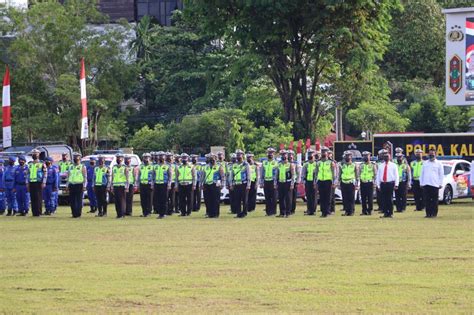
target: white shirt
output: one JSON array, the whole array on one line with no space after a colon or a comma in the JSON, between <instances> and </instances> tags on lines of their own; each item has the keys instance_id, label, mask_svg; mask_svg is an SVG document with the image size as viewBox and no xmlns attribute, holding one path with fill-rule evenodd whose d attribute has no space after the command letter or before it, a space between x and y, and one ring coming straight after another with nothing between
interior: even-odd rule
<instances>
[{"instance_id":1,"label":"white shirt","mask_svg":"<svg viewBox=\"0 0 474 315\"><path fill-rule=\"evenodd\" d=\"M386 164L388 163L387 168L387 175L386 182L394 182L396 187L397 186L399 185L399 177L398 168L396 164L390 161L386 162L384 162L380 164L377 170L376 183L377 187L380 188L380 184L385 181L383 181L384 172Z\"/></svg>"},{"instance_id":2,"label":"white shirt","mask_svg":"<svg viewBox=\"0 0 474 315\"><path fill-rule=\"evenodd\" d=\"M424 186L441 187L443 183L444 175L444 169L442 163L435 159L434 161L428 160L424 161L421 172L420 179L420 186Z\"/></svg>"}]
</instances>

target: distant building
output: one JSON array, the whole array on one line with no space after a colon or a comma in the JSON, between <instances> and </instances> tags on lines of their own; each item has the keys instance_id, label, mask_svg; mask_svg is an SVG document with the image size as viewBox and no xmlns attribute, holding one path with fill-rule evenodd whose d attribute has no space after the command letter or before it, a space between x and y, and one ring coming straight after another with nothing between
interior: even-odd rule
<instances>
[{"instance_id":1,"label":"distant building","mask_svg":"<svg viewBox=\"0 0 474 315\"><path fill-rule=\"evenodd\" d=\"M12 7L21 8L25 9L28 8L28 0L0 0L0 6Z\"/></svg>"}]
</instances>

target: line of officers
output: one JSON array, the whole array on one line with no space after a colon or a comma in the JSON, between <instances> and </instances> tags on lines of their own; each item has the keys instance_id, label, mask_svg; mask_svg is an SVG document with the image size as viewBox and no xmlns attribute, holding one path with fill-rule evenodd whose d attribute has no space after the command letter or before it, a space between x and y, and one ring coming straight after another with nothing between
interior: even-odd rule
<instances>
[{"instance_id":1,"label":"line of officers","mask_svg":"<svg viewBox=\"0 0 474 315\"><path fill-rule=\"evenodd\" d=\"M352 152L345 151L341 164L334 161L332 151L323 146L320 152L307 150L307 161L300 165L296 160L293 150L279 150L280 160L275 160L276 149L267 148L267 159L261 163L255 162L253 154L238 150L231 155L231 160L227 162L223 152L206 154L206 165L199 165L197 156L184 153L180 155L160 151L143 154L142 165L132 167L130 157L118 152L116 156L116 163L111 169L106 165L104 156L92 157L88 166L82 165L80 153L74 153L72 162L67 160L67 153L63 155L57 166L53 165L53 158L47 158L44 164L38 160L39 151L32 151L33 161L27 165L24 155L19 157L19 165L15 166L15 158L10 158L7 168L0 164L1 179L0 188L0 212L8 207L8 214L27 215L30 199L33 216L42 216L42 203L44 199L47 215L56 212L59 184L59 173L68 172L67 189L69 193L72 217L79 218L82 214L84 191L90 201L90 211L100 217L107 215L108 193L114 198L117 219L132 215L133 196L136 189L140 190L142 217L148 217L154 212L160 219L177 212L182 216L189 216L191 212L200 210L202 191L207 217L216 219L220 214L221 188L226 187L229 191L230 211L238 218L242 218L255 209L258 187L264 188L266 216L277 215L277 204L279 208L279 217L288 217L296 212L297 184L304 183L307 202L306 215L316 215L318 200L322 218L335 213L335 188L339 187L342 194L344 216L354 216L355 191L360 189L362 215L372 215L374 190L379 191L376 195L379 207L386 218L393 215L392 194L389 198L382 188L389 175L391 182L396 183L395 198L396 211L401 212L406 210L407 191L413 186L417 211L424 210L423 192L419 180L423 163L421 150L416 150L416 159L409 164L400 148L396 148L396 178L386 172L378 172L378 165L389 159L387 150L379 151L378 163L371 162L371 152L363 152L363 163L358 165L352 161Z\"/></svg>"}]
</instances>

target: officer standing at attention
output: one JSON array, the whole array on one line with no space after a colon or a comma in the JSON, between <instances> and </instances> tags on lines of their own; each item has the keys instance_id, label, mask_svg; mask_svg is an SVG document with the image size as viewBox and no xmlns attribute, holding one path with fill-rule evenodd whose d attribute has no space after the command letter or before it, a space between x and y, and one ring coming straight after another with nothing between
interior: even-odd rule
<instances>
[{"instance_id":1,"label":"officer standing at attention","mask_svg":"<svg viewBox=\"0 0 474 315\"><path fill-rule=\"evenodd\" d=\"M226 180L227 178L226 184L229 194L230 209L230 213L235 214L238 212L235 208L235 204L233 196L234 196L234 191L230 189L231 185L232 171L233 164L237 163L236 162L236 155L237 154L233 153L230 156L230 161L227 165Z\"/></svg>"},{"instance_id":2,"label":"officer standing at attention","mask_svg":"<svg viewBox=\"0 0 474 315\"><path fill-rule=\"evenodd\" d=\"M425 207L424 202L423 195L423 191L420 184L420 180L421 172L423 164L423 151L420 149L415 149L415 160L410 163L410 165L412 172L412 184L415 203L416 206L415 211L423 211ZM474 180L474 179L471 179L471 183Z\"/></svg>"},{"instance_id":3,"label":"officer standing at attention","mask_svg":"<svg viewBox=\"0 0 474 315\"><path fill-rule=\"evenodd\" d=\"M403 212L406 210L407 196L407 192L411 187L411 170L408 163L404 157L403 153L400 152L396 154L396 164L398 168L399 180L399 184L398 188L395 192L395 196L396 210L398 212Z\"/></svg>"},{"instance_id":4,"label":"officer standing at attention","mask_svg":"<svg viewBox=\"0 0 474 315\"><path fill-rule=\"evenodd\" d=\"M72 164L72 162L67 159L68 155L68 153L67 152L63 152L61 161L58 162L59 170L60 173L67 173L69 169Z\"/></svg>"},{"instance_id":5,"label":"officer standing at attention","mask_svg":"<svg viewBox=\"0 0 474 315\"><path fill-rule=\"evenodd\" d=\"M335 212L335 191L336 185L334 184L331 189L330 204L330 214L334 214ZM334 165L335 171L335 175L334 179L337 179L339 176L338 172L339 170L337 166L337 163L333 156L333 151L329 150L327 155L329 160L331 160Z\"/></svg>"},{"instance_id":6,"label":"officer standing at attention","mask_svg":"<svg viewBox=\"0 0 474 315\"><path fill-rule=\"evenodd\" d=\"M398 189L399 179L398 168L396 164L390 161L390 155L386 149L383 149L381 153L384 162L380 164L377 171L376 182L378 190L380 194L380 207L384 214L381 218L393 218L393 191Z\"/></svg>"},{"instance_id":7,"label":"officer standing at attention","mask_svg":"<svg viewBox=\"0 0 474 315\"><path fill-rule=\"evenodd\" d=\"M46 185L44 191L43 189L43 194L45 206L45 215L50 215L54 213L56 209L56 199L55 192L57 192L59 187L58 184L58 170L52 165L53 161L53 157L47 157L46 160Z\"/></svg>"},{"instance_id":8,"label":"officer standing at attention","mask_svg":"<svg viewBox=\"0 0 474 315\"><path fill-rule=\"evenodd\" d=\"M4 172L5 170L4 165L5 161L2 159L0 159L0 215L2 215L5 213L6 209L5 191Z\"/></svg>"},{"instance_id":9,"label":"officer standing at attention","mask_svg":"<svg viewBox=\"0 0 474 315\"><path fill-rule=\"evenodd\" d=\"M95 172L97 158L95 157L91 157L89 161L89 165L86 167L87 171L87 196L89 200L90 210L88 213L95 213L97 210L97 200L94 189L94 181L93 179Z\"/></svg>"},{"instance_id":10,"label":"officer standing at attention","mask_svg":"<svg viewBox=\"0 0 474 315\"><path fill-rule=\"evenodd\" d=\"M17 167L14 165L16 161L16 157L10 156L8 161L8 165L5 168L3 175L3 180L5 187L5 196L7 203L7 216L17 215L18 210L18 205L16 197L15 188L15 172Z\"/></svg>"},{"instance_id":11,"label":"officer standing at attention","mask_svg":"<svg viewBox=\"0 0 474 315\"><path fill-rule=\"evenodd\" d=\"M117 164L113 166L112 171L111 185L113 186L113 189L115 203L115 207L117 215L116 219L120 219L124 218L126 209L126 193L128 192L129 184L129 168L124 165L123 162L124 155L121 153L116 153L116 162ZM109 191L111 191L112 187L109 187Z\"/></svg>"},{"instance_id":12,"label":"officer standing at attention","mask_svg":"<svg viewBox=\"0 0 474 315\"><path fill-rule=\"evenodd\" d=\"M267 160L262 163L261 176L260 186L264 189L265 201L265 208L266 216L276 215L276 206L277 202L276 189L276 181L278 166L278 162L274 158L275 149L271 147L267 149Z\"/></svg>"},{"instance_id":13,"label":"officer standing at attention","mask_svg":"<svg viewBox=\"0 0 474 315\"><path fill-rule=\"evenodd\" d=\"M307 209L304 214L312 216L316 214L317 194L316 192L317 190L315 173L316 175L316 163L314 160L314 152L311 148L307 152L307 161L303 164L302 171L302 179L305 187L306 203Z\"/></svg>"},{"instance_id":14,"label":"officer standing at attention","mask_svg":"<svg viewBox=\"0 0 474 315\"><path fill-rule=\"evenodd\" d=\"M280 156L281 160L278 166L277 178L278 186L278 194L279 206L280 212L279 217L287 218L291 213L292 205L292 192L294 188L295 176L295 172L294 165L288 161L288 151L284 150L280 150Z\"/></svg>"},{"instance_id":15,"label":"officer standing at attention","mask_svg":"<svg viewBox=\"0 0 474 315\"><path fill-rule=\"evenodd\" d=\"M196 176L196 189L193 194L193 211L197 212L200 210L201 202L201 194L202 178L203 174L202 170L202 166L198 164L198 156L194 154L190 156L191 158L191 162L195 170Z\"/></svg>"},{"instance_id":16,"label":"officer standing at attention","mask_svg":"<svg viewBox=\"0 0 474 315\"><path fill-rule=\"evenodd\" d=\"M173 177L171 165L165 161L165 153L161 151L158 154L158 164L155 165L154 170L155 177L154 186L155 195L154 203L154 207L158 214L159 214L158 219L161 219L165 217L165 215L172 215L173 211L167 208L168 204L168 197L169 193L173 186L171 180Z\"/></svg>"},{"instance_id":17,"label":"officer standing at attention","mask_svg":"<svg viewBox=\"0 0 474 315\"><path fill-rule=\"evenodd\" d=\"M288 159L291 164L293 164L295 180L294 178L294 189L292 189L291 194L291 209L290 214L294 214L296 209L297 191L297 187L301 182L301 168L297 161L295 159L295 154L293 150L289 150L288 153Z\"/></svg>"},{"instance_id":18,"label":"officer standing at attention","mask_svg":"<svg viewBox=\"0 0 474 315\"><path fill-rule=\"evenodd\" d=\"M128 190L126 193L126 206L125 215L128 216L132 216L133 208L133 202L134 190L136 182L137 174L137 169L133 166L131 164L131 157L127 155L124 159L124 163L126 167L128 170L128 177L129 175L128 181L129 183Z\"/></svg>"},{"instance_id":19,"label":"officer standing at attention","mask_svg":"<svg viewBox=\"0 0 474 315\"><path fill-rule=\"evenodd\" d=\"M222 164L216 164L216 155L210 153L208 156L209 162L204 168L204 177L202 181L203 190L204 198L206 209L206 214L208 218L218 218L220 215L220 189L224 176L224 168Z\"/></svg>"},{"instance_id":20,"label":"officer standing at attention","mask_svg":"<svg viewBox=\"0 0 474 315\"><path fill-rule=\"evenodd\" d=\"M332 160L329 159L327 154L329 150L327 147L321 147L321 158L318 162L316 168L316 172L315 176L317 180L318 193L320 202L320 206L322 214L321 217L326 217L331 214L331 193L333 188L335 188L336 171L336 167Z\"/></svg>"},{"instance_id":21,"label":"officer standing at attention","mask_svg":"<svg viewBox=\"0 0 474 315\"><path fill-rule=\"evenodd\" d=\"M433 218L437 217L438 211L438 203L439 189L442 187L444 178L444 172L443 165L436 158L436 150L430 149L428 153L429 159L423 163L422 169L420 177L420 185L423 187L425 204L426 208L426 218Z\"/></svg>"},{"instance_id":22,"label":"officer standing at attention","mask_svg":"<svg viewBox=\"0 0 474 315\"><path fill-rule=\"evenodd\" d=\"M370 157L371 157L371 153L367 151L362 152L363 158L363 162L360 166L360 191L362 207L362 211L361 215L371 215L373 210L373 196L376 176L377 172L377 168L376 164L372 163Z\"/></svg>"},{"instance_id":23,"label":"officer standing at attention","mask_svg":"<svg viewBox=\"0 0 474 315\"><path fill-rule=\"evenodd\" d=\"M151 153L144 153L142 156L142 164L139 166L137 179L136 181L136 185L139 186L140 196L140 200L142 211L141 217L147 217L151 215L153 207L152 208L154 197L154 165L150 164ZM167 202L167 194L165 194L165 198L163 202L165 205Z\"/></svg>"},{"instance_id":24,"label":"officer standing at attention","mask_svg":"<svg viewBox=\"0 0 474 315\"><path fill-rule=\"evenodd\" d=\"M77 218L81 217L82 213L83 201L83 192L86 191L87 183L87 171L85 166L81 164L81 153L73 153L73 165L69 168L68 175L68 179L67 186L69 191L70 197L70 205L72 213L72 218Z\"/></svg>"},{"instance_id":25,"label":"officer standing at attention","mask_svg":"<svg viewBox=\"0 0 474 315\"><path fill-rule=\"evenodd\" d=\"M249 192L248 193L248 212L250 212L254 211L256 207L257 189L259 181L259 175L260 173L259 168L257 164L254 160L254 156L253 154L249 152L246 156L247 156L247 163L249 164L250 170L250 179L251 183Z\"/></svg>"},{"instance_id":26,"label":"officer standing at attention","mask_svg":"<svg viewBox=\"0 0 474 315\"><path fill-rule=\"evenodd\" d=\"M28 171L28 167L26 164L26 157L22 155L19 158L19 166L17 166L15 170L14 187L14 191L13 191L16 195L18 206L18 214L21 216L26 216L29 210L29 200L27 184Z\"/></svg>"},{"instance_id":27,"label":"officer standing at attention","mask_svg":"<svg viewBox=\"0 0 474 315\"><path fill-rule=\"evenodd\" d=\"M169 165L171 174L170 183L171 183L171 187L168 194L168 198L167 213L168 215L172 215L174 211L174 213L179 213L177 205L178 204L176 191L177 191L176 181L177 165L174 163L173 158L173 154L170 152L166 152L166 163ZM156 190L155 193L156 195Z\"/></svg>"},{"instance_id":28,"label":"officer standing at attention","mask_svg":"<svg viewBox=\"0 0 474 315\"><path fill-rule=\"evenodd\" d=\"M39 161L39 157L40 151L35 149L31 151L33 160L28 166L29 171L28 172L27 182L28 190L30 194L32 213L33 217L37 217L42 215L42 191L45 185L46 178L45 175L46 168L45 168L44 164Z\"/></svg>"},{"instance_id":29,"label":"officer standing at attention","mask_svg":"<svg viewBox=\"0 0 474 315\"><path fill-rule=\"evenodd\" d=\"M107 188L109 187L111 179L111 173L109 168L105 164L105 160L103 156L99 155L98 158L98 165L94 171L93 184L97 201L98 213L97 217L102 217L107 216Z\"/></svg>"},{"instance_id":30,"label":"officer standing at attention","mask_svg":"<svg viewBox=\"0 0 474 315\"><path fill-rule=\"evenodd\" d=\"M352 162L352 152L348 151L344 151L344 161L339 164L339 179L338 181L341 189L343 205L343 211L346 212L341 215L345 216L353 216L355 209L355 191L358 190L359 175L359 171L357 165Z\"/></svg>"},{"instance_id":31,"label":"officer standing at attention","mask_svg":"<svg viewBox=\"0 0 474 315\"><path fill-rule=\"evenodd\" d=\"M236 214L235 218L243 218L247 216L248 210L248 194L251 186L251 182L250 178L251 174L249 164L245 160L244 152L238 148L235 153L236 160L232 165L230 172L230 190L234 193L231 202L231 209L233 208Z\"/></svg>"},{"instance_id":32,"label":"officer standing at attention","mask_svg":"<svg viewBox=\"0 0 474 315\"><path fill-rule=\"evenodd\" d=\"M189 154L183 153L181 157L182 164L178 166L177 177L177 181L179 200L179 204L181 213L180 216L188 216L191 214L193 207L193 193L196 187L196 175L195 170L192 164L188 163Z\"/></svg>"}]
</instances>

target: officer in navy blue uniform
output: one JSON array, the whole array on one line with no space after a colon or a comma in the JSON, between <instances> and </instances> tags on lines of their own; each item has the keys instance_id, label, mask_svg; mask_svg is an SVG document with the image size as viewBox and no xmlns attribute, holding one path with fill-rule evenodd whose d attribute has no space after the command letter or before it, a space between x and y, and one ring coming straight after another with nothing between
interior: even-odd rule
<instances>
[{"instance_id":1,"label":"officer in navy blue uniform","mask_svg":"<svg viewBox=\"0 0 474 315\"><path fill-rule=\"evenodd\" d=\"M87 171L87 196L89 200L90 211L87 213L95 213L97 210L97 199L94 188L94 180L95 170L97 158L95 157L91 157L89 163L89 164L86 169Z\"/></svg>"},{"instance_id":2,"label":"officer in navy blue uniform","mask_svg":"<svg viewBox=\"0 0 474 315\"><path fill-rule=\"evenodd\" d=\"M4 165L5 161L2 159L0 159L0 215L2 215L5 213L6 209L5 190L5 189L4 176L3 178L5 167L4 169Z\"/></svg>"},{"instance_id":3,"label":"officer in navy blue uniform","mask_svg":"<svg viewBox=\"0 0 474 315\"><path fill-rule=\"evenodd\" d=\"M45 205L45 215L50 215L54 213L56 209L56 201L55 194L58 190L58 170L52 165L53 161L53 157L47 157L46 160L46 185L43 191L43 197Z\"/></svg>"},{"instance_id":4,"label":"officer in navy blue uniform","mask_svg":"<svg viewBox=\"0 0 474 315\"><path fill-rule=\"evenodd\" d=\"M14 192L16 193L16 197L18 205L18 214L21 216L27 216L29 209L29 195L27 187L28 165L27 167L26 163L26 157L22 155L19 158L19 165L16 167L14 179Z\"/></svg>"},{"instance_id":5,"label":"officer in navy blue uniform","mask_svg":"<svg viewBox=\"0 0 474 315\"><path fill-rule=\"evenodd\" d=\"M5 196L7 203L7 216L15 215L18 211L18 206L16 198L16 193L14 192L15 188L15 172L17 167L15 166L16 158L14 157L9 157L8 166L6 166L3 176L3 180L5 185Z\"/></svg>"}]
</instances>

